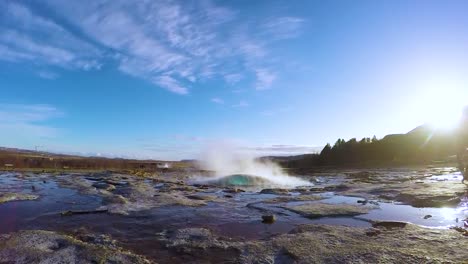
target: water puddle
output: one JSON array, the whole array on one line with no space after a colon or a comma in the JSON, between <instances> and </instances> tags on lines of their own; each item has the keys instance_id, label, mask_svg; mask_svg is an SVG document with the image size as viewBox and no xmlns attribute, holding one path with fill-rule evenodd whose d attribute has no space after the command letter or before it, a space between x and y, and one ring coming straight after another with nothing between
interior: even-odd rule
<instances>
[{"instance_id":1,"label":"water puddle","mask_svg":"<svg viewBox=\"0 0 468 264\"><path fill-rule=\"evenodd\" d=\"M367 204L372 203L378 204L378 208L371 210L371 212L353 218L376 221L398 221L409 222L418 225L427 227L448 228L454 226L458 226L463 227L463 220L468 218L468 199L466 196L456 208L434 208L430 207L424 208L418 208L408 205L393 202L393 203L377 201L367 201ZM366 201L362 198L360 198L328 194L328 198L321 200L326 203L338 204L342 203L354 205L360 204L357 201Z\"/></svg>"},{"instance_id":2,"label":"water puddle","mask_svg":"<svg viewBox=\"0 0 468 264\"><path fill-rule=\"evenodd\" d=\"M59 216L60 212L68 210L87 210L97 208L101 203L101 197L86 195L81 195L75 190L59 187L56 182L46 177L28 177L24 179L18 179L15 174L1 174L0 179L1 193L12 193L31 194L40 196L37 200L25 201L12 201L0 204L0 233L5 233L18 230L35 222L38 217L49 215L54 215ZM53 222L47 225L53 227Z\"/></svg>"}]
</instances>

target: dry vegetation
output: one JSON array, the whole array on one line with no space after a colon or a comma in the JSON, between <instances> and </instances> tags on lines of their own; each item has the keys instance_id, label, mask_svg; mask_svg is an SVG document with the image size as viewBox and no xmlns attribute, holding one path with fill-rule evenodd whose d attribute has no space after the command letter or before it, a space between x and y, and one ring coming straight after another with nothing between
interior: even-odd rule
<instances>
[{"instance_id":1,"label":"dry vegetation","mask_svg":"<svg viewBox=\"0 0 468 264\"><path fill-rule=\"evenodd\" d=\"M0 149L0 168L7 170L34 170L57 171L64 171L68 170L79 171L92 171L109 170L124 171L133 174L143 174L149 172L154 172L162 169L157 166L168 162L170 168L165 170L172 168L179 169L188 166L183 162L171 162L151 160L137 160L117 158L87 157L67 155L63 155L44 152L38 152L26 150L10 149Z\"/></svg>"}]
</instances>

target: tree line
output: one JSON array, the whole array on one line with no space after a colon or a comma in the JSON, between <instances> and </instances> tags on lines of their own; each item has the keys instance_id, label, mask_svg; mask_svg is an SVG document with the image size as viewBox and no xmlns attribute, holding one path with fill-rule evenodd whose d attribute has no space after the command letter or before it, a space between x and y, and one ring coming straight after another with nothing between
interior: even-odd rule
<instances>
[{"instance_id":1,"label":"tree line","mask_svg":"<svg viewBox=\"0 0 468 264\"><path fill-rule=\"evenodd\" d=\"M455 132L447 132L433 129L428 126L422 126L413 130L406 134L400 134L388 135L381 139L379 139L375 136L371 138L363 138L360 140L353 138L346 141L340 138L333 145L327 144L319 154L314 154L304 155L296 159L290 159L281 161L283 166L293 168L304 168L318 166L377 165L400 165L425 164L437 161L446 161L452 159L457 151Z\"/></svg>"}]
</instances>

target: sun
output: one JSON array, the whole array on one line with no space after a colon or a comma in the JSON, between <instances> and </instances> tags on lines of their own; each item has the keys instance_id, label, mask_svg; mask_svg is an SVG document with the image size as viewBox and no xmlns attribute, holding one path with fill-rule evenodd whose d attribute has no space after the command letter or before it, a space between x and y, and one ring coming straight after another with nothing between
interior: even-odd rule
<instances>
[{"instance_id":1,"label":"sun","mask_svg":"<svg viewBox=\"0 0 468 264\"><path fill-rule=\"evenodd\" d=\"M446 104L442 104L434 107L430 112L427 118L427 123L437 129L448 130L452 130L456 128L460 122L461 114L463 107L461 106L456 106L447 102Z\"/></svg>"},{"instance_id":2,"label":"sun","mask_svg":"<svg viewBox=\"0 0 468 264\"><path fill-rule=\"evenodd\" d=\"M443 82L439 80L438 82L434 81L423 90L419 97L420 103L418 104L421 108L419 111L425 122L437 129L448 130L453 130L458 126L462 116L463 109L468 103L468 89L463 89L459 83L454 83L447 80Z\"/></svg>"}]
</instances>

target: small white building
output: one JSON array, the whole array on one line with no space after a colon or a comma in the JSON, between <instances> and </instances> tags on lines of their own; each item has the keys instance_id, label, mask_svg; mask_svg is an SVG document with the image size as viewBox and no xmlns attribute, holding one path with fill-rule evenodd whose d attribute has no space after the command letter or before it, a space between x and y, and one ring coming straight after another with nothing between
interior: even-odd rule
<instances>
[{"instance_id":1,"label":"small white building","mask_svg":"<svg viewBox=\"0 0 468 264\"><path fill-rule=\"evenodd\" d=\"M160 169L169 169L171 167L169 163L157 163L157 168Z\"/></svg>"}]
</instances>

